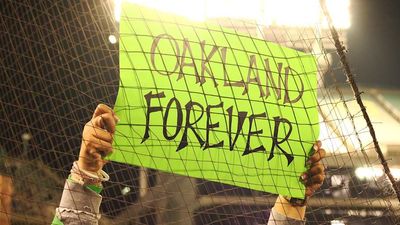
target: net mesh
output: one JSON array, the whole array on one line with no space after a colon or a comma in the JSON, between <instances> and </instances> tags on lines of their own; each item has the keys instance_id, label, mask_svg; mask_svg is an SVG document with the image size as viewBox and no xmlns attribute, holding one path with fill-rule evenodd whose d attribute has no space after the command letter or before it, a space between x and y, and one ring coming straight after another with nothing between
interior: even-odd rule
<instances>
[{"instance_id":1,"label":"net mesh","mask_svg":"<svg viewBox=\"0 0 400 225\"><path fill-rule=\"evenodd\" d=\"M90 119L93 111L100 102L113 106L117 96L119 80L119 43L113 43L111 35L118 37L118 25L114 16L114 2L98 0L82 1L18 1L4 0L0 6L0 66L1 70L0 95L1 199L0 213L2 217L11 219L13 224L50 224L62 193L64 181L69 173L72 162L78 157L82 128ZM324 163L327 169L324 184L307 203L306 224L398 224L398 202L389 180L382 174L369 174L362 178L356 175L358 167L382 167L366 122L344 74L330 30L318 23L313 27L284 27L275 25L263 26L256 21L221 18L210 21L244 34L265 39L284 46L313 54L318 61L318 107L321 130L320 139L328 153ZM204 180L182 176L111 161L104 168L110 175L110 180L104 184L100 224L266 224L270 210L276 199L276 195ZM362 98L367 101L374 97L363 93Z\"/></svg>"}]
</instances>

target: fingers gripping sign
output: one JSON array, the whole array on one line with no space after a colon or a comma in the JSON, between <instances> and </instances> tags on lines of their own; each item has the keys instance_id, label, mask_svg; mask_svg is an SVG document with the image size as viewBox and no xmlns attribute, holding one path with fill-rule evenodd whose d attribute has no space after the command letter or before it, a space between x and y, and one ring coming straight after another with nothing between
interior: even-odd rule
<instances>
[{"instance_id":1,"label":"fingers gripping sign","mask_svg":"<svg viewBox=\"0 0 400 225\"><path fill-rule=\"evenodd\" d=\"M322 146L321 142L317 141L313 146L313 153L308 159L306 163L309 167L307 171L301 175L301 180L304 184L306 188L305 192L306 198L304 199L293 198L289 196L284 196L280 195L277 200L274 206L272 213L275 211L279 213L288 217L293 218L297 220L304 220L305 216L306 206L307 199L313 195L315 191L319 189L323 183L325 176L325 169L321 161L325 157L326 153ZM269 220L271 221L272 216Z\"/></svg>"},{"instance_id":2,"label":"fingers gripping sign","mask_svg":"<svg viewBox=\"0 0 400 225\"><path fill-rule=\"evenodd\" d=\"M325 157L326 153L326 152L322 147L322 143L319 141L314 144L313 149L314 147L314 154L308 159L307 163L310 167L307 172L302 175L301 178L304 183L306 186L306 196L310 197L311 196L313 195L315 191L321 187L325 178L325 168L322 163L321 160Z\"/></svg>"},{"instance_id":3,"label":"fingers gripping sign","mask_svg":"<svg viewBox=\"0 0 400 225\"><path fill-rule=\"evenodd\" d=\"M114 136L116 123L118 123L119 119L114 113L112 109L106 105L100 103L95 110L91 119L91 120L86 123L83 130L81 147L78 162L78 166L84 170L96 173L96 172L100 171L106 162L107 161L103 159L113 151L112 147L113 137Z\"/></svg>"}]
</instances>

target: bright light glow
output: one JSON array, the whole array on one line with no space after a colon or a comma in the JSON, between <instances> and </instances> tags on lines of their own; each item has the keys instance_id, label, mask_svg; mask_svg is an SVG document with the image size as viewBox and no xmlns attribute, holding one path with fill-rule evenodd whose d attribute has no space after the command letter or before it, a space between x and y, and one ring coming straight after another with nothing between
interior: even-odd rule
<instances>
[{"instance_id":1,"label":"bright light glow","mask_svg":"<svg viewBox=\"0 0 400 225\"><path fill-rule=\"evenodd\" d=\"M183 16L195 21L202 21L213 18L230 18L254 20L258 23L265 25L291 26L298 27L313 27L319 24L324 24L322 13L318 0L115 0L115 5L114 13L116 21L119 21L121 13L121 2L124 1L135 3L149 7ZM327 0L327 7L331 14L335 26L339 28L350 28L350 19L349 10L350 0Z\"/></svg>"},{"instance_id":2,"label":"bright light glow","mask_svg":"<svg viewBox=\"0 0 400 225\"><path fill-rule=\"evenodd\" d=\"M399 180L400 178L400 168L391 168L390 171L391 169L391 173L395 179Z\"/></svg>"},{"instance_id":3,"label":"bright light glow","mask_svg":"<svg viewBox=\"0 0 400 225\"><path fill-rule=\"evenodd\" d=\"M384 173L382 169L370 167L360 167L355 170L355 172L356 176L360 179L372 180L375 178L377 178L383 176Z\"/></svg>"},{"instance_id":4,"label":"bright light glow","mask_svg":"<svg viewBox=\"0 0 400 225\"><path fill-rule=\"evenodd\" d=\"M326 2L328 9L333 21L334 26L338 28L342 28L346 29L350 27L350 15L349 11L350 5L350 0L327 0Z\"/></svg>"},{"instance_id":5,"label":"bright light glow","mask_svg":"<svg viewBox=\"0 0 400 225\"><path fill-rule=\"evenodd\" d=\"M121 10L122 0L114 0L114 17L117 22L121 21L120 20L121 14Z\"/></svg>"},{"instance_id":6,"label":"bright light glow","mask_svg":"<svg viewBox=\"0 0 400 225\"><path fill-rule=\"evenodd\" d=\"M205 21L205 6L208 0L155 0L117 0L120 1L124 1L134 3L152 8L162 11L186 17L194 21Z\"/></svg>"},{"instance_id":7,"label":"bright light glow","mask_svg":"<svg viewBox=\"0 0 400 225\"><path fill-rule=\"evenodd\" d=\"M314 26L320 23L323 17L323 13L320 6L319 0L265 0L265 12L267 24L273 24L281 26L286 26L305 27ZM327 0L327 6L332 18L334 25L339 28L350 28L350 19L349 10L350 0ZM326 27L326 24L323 25Z\"/></svg>"},{"instance_id":8,"label":"bright light glow","mask_svg":"<svg viewBox=\"0 0 400 225\"><path fill-rule=\"evenodd\" d=\"M322 144L328 153L332 154L336 154L345 153L349 151L348 149L337 135L332 129L333 128L329 127L327 123L323 122L321 123L320 124L320 129L319 140L322 140ZM319 114L319 121L324 121L323 117ZM320 104L326 106L328 105L326 104Z\"/></svg>"},{"instance_id":9,"label":"bright light glow","mask_svg":"<svg viewBox=\"0 0 400 225\"><path fill-rule=\"evenodd\" d=\"M206 4L205 12L206 18L233 18L242 19L259 20L262 16L262 6L264 1L260 0L203 0Z\"/></svg>"},{"instance_id":10,"label":"bright light glow","mask_svg":"<svg viewBox=\"0 0 400 225\"><path fill-rule=\"evenodd\" d=\"M289 26L298 26L302 27L307 26L314 26L320 22L320 8L318 0L301 0L303 1L295 0L265 0L265 13L268 25Z\"/></svg>"},{"instance_id":11,"label":"bright light glow","mask_svg":"<svg viewBox=\"0 0 400 225\"><path fill-rule=\"evenodd\" d=\"M115 44L117 42L117 38L113 35L109 35L108 39L111 44Z\"/></svg>"},{"instance_id":12,"label":"bright light glow","mask_svg":"<svg viewBox=\"0 0 400 225\"><path fill-rule=\"evenodd\" d=\"M331 223L331 225L345 225L344 221L342 220L332 220Z\"/></svg>"}]
</instances>

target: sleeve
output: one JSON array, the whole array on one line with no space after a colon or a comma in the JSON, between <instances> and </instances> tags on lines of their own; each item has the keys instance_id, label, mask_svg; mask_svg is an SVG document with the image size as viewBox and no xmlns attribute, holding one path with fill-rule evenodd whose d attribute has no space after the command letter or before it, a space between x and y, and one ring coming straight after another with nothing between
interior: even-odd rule
<instances>
[{"instance_id":1,"label":"sleeve","mask_svg":"<svg viewBox=\"0 0 400 225\"><path fill-rule=\"evenodd\" d=\"M59 207L56 210L56 214L52 223L52 225L79 225L83 224L88 225L97 225L99 220L101 216L99 212L100 205L103 197L99 194L102 189L98 187L84 186L78 183L73 182L72 180L68 179L65 184Z\"/></svg>"},{"instance_id":2,"label":"sleeve","mask_svg":"<svg viewBox=\"0 0 400 225\"><path fill-rule=\"evenodd\" d=\"M305 221L303 220L297 220L286 216L278 212L273 208L272 208L267 225L305 225Z\"/></svg>"}]
</instances>

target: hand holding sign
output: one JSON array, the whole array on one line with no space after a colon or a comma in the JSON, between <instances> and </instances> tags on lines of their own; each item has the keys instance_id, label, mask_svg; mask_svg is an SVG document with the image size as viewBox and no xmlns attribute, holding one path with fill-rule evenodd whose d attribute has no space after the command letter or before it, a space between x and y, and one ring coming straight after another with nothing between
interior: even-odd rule
<instances>
[{"instance_id":1,"label":"hand holding sign","mask_svg":"<svg viewBox=\"0 0 400 225\"><path fill-rule=\"evenodd\" d=\"M269 42L238 33L214 24L196 23L176 16L133 4L123 3L120 25L120 85L114 111L122 119L116 128L114 139L115 152L110 156L111 160L214 181L252 189L304 198L306 189L300 180L300 175L306 170L305 163L311 148L319 133L316 94L316 63L313 56Z\"/></svg>"},{"instance_id":2,"label":"hand holding sign","mask_svg":"<svg viewBox=\"0 0 400 225\"><path fill-rule=\"evenodd\" d=\"M115 125L119 119L114 113L112 109L106 105L102 104L99 104L94 112L91 120L85 124L84 129L82 133L82 140L78 163L79 168L91 172L96 173L101 170L105 163L104 157L112 152L112 148L113 136L115 132Z\"/></svg>"},{"instance_id":3,"label":"hand holding sign","mask_svg":"<svg viewBox=\"0 0 400 225\"><path fill-rule=\"evenodd\" d=\"M321 142L317 141L313 147L315 153L308 158L307 164L311 167L301 177L306 187L306 196L311 197L315 191L320 188L325 178L324 167L320 161L325 157L325 150L321 148ZM304 200L294 199L279 195L274 205L274 211L291 218L298 220L304 220L306 208L305 205L306 201ZM270 220L273 219L270 215Z\"/></svg>"},{"instance_id":4,"label":"hand holding sign","mask_svg":"<svg viewBox=\"0 0 400 225\"><path fill-rule=\"evenodd\" d=\"M325 149L321 148L322 144L321 141L317 141L317 142L313 147L315 152L314 153L309 159L307 162L308 165L310 165L310 169L309 169L306 174L305 172L301 177L306 186L306 196L312 196L316 190L318 190L321 186L325 178L325 172L324 174L325 169L321 161L325 156L326 154Z\"/></svg>"}]
</instances>

